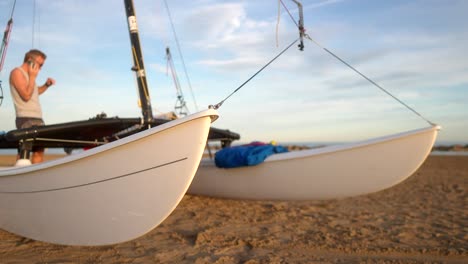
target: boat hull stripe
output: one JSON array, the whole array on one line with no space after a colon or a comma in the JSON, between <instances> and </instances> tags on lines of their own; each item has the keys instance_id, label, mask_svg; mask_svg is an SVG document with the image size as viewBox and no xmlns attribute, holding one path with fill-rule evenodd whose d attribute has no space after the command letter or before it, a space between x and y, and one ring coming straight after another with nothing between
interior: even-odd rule
<instances>
[{"instance_id":1,"label":"boat hull stripe","mask_svg":"<svg viewBox=\"0 0 468 264\"><path fill-rule=\"evenodd\" d=\"M187 157L169 162L148 168L133 172L118 176L106 179L88 183L77 185L58 188L41 190L29 191L7 192L9 191L0 191L0 194L23 194L40 193L47 192L58 191L76 188L97 184L104 182L115 180L121 178L127 177L143 172L171 165L188 159Z\"/></svg>"}]
</instances>

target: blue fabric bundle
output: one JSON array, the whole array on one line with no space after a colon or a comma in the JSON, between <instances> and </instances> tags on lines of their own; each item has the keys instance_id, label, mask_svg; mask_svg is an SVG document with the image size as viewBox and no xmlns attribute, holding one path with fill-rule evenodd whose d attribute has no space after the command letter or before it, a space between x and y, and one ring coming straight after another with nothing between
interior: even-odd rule
<instances>
[{"instance_id":1,"label":"blue fabric bundle","mask_svg":"<svg viewBox=\"0 0 468 264\"><path fill-rule=\"evenodd\" d=\"M225 148L215 153L215 163L217 167L224 168L232 168L246 166L251 166L256 165L262 162L269 156L273 154L278 153L286 152L289 150L287 148L280 146L276 146L269 144L264 144L252 143L252 144L237 146L233 147Z\"/></svg>"}]
</instances>

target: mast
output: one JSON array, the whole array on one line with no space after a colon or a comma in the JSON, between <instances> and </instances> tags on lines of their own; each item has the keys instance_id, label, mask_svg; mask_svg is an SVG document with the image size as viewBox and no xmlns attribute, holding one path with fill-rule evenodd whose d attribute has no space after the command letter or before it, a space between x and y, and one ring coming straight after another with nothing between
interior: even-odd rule
<instances>
[{"instance_id":1,"label":"mast","mask_svg":"<svg viewBox=\"0 0 468 264\"><path fill-rule=\"evenodd\" d=\"M298 6L299 14L299 21L297 25L299 30L300 40L300 44L298 45L299 49L299 50L303 51L304 49L304 44L303 40L305 33L304 23L303 12L303 8L302 4L299 1L295 0L291 0Z\"/></svg>"},{"instance_id":2,"label":"mast","mask_svg":"<svg viewBox=\"0 0 468 264\"><path fill-rule=\"evenodd\" d=\"M8 45L11 33L13 24L13 16L15 8L16 2L16 0L15 0L13 4L13 5L9 21L7 23L6 29L5 29L1 45L0 50L0 72L1 72L3 67L6 56L6 52L8 47Z\"/></svg>"},{"instance_id":3,"label":"mast","mask_svg":"<svg viewBox=\"0 0 468 264\"><path fill-rule=\"evenodd\" d=\"M11 33L13 24L13 16L16 4L16 0L15 0L13 4L9 21L7 23L6 29L5 29L0 49L0 73L2 71L6 56L6 53L8 46ZM0 79L0 106L2 105L3 99L3 89L1 84L2 82Z\"/></svg>"},{"instance_id":4,"label":"mast","mask_svg":"<svg viewBox=\"0 0 468 264\"><path fill-rule=\"evenodd\" d=\"M135 71L137 79L140 104L145 124L149 124L153 119L151 103L146 77L145 69L144 68L143 57L140 44L137 23L133 4L133 0L124 0L130 37L132 54L134 66L132 68L133 71Z\"/></svg>"},{"instance_id":5,"label":"mast","mask_svg":"<svg viewBox=\"0 0 468 264\"><path fill-rule=\"evenodd\" d=\"M189 112L185 102L181 87L172 58L172 56L169 47L166 47L166 56L168 65L170 68L171 72L174 82L176 90L177 96L177 100L175 105L175 109L176 113L180 116L186 116Z\"/></svg>"}]
</instances>

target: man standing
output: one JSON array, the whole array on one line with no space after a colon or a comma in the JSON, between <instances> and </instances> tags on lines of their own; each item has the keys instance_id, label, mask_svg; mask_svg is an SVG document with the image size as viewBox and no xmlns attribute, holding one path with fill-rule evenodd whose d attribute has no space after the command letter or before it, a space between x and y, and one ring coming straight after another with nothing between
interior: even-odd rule
<instances>
[{"instance_id":1,"label":"man standing","mask_svg":"<svg viewBox=\"0 0 468 264\"><path fill-rule=\"evenodd\" d=\"M36 49L32 49L25 54L24 60L22 65L12 70L10 74L10 87L11 93L14 103L16 115L16 126L18 129L25 128L29 128L35 126L43 126L44 122L42 118L42 111L39 99L39 95L45 92L50 86L55 84L55 80L49 77L43 86L37 86L36 81L37 76L43 65L46 59L46 55L41 51ZM39 163L43 161L44 149L42 148L33 148L32 163Z\"/></svg>"}]
</instances>

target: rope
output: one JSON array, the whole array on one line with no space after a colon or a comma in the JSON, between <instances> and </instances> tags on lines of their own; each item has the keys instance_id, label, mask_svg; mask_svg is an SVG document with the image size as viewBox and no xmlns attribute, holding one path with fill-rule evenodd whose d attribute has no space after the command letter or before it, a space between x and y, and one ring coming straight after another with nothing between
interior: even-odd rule
<instances>
[{"instance_id":1,"label":"rope","mask_svg":"<svg viewBox=\"0 0 468 264\"><path fill-rule=\"evenodd\" d=\"M239 90L246 84L256 76L267 67L274 61L279 57L285 52L299 40L300 39L296 39L277 55L272 59L265 65L248 79L224 99L215 105L211 105L208 107L216 110L217 109L228 99L235 93Z\"/></svg>"},{"instance_id":2,"label":"rope","mask_svg":"<svg viewBox=\"0 0 468 264\"><path fill-rule=\"evenodd\" d=\"M365 79L375 86L381 90L411 111L418 116L424 120L432 126L435 126L436 124L430 121L424 117L414 109L392 94L362 73L352 66L335 54L326 48L321 45L307 34L305 34L305 37L310 40L319 47L323 49L326 52L331 55L338 60Z\"/></svg>"},{"instance_id":3,"label":"rope","mask_svg":"<svg viewBox=\"0 0 468 264\"><path fill-rule=\"evenodd\" d=\"M193 99L196 111L198 111L198 105L195 98L192 87L191 83L186 67L183 55L182 54L181 49L178 38L176 32L175 27L173 23L172 17L166 0L162 1L164 2L168 15L170 23L173 33L178 51L179 55L181 58L182 65L184 70L185 76L187 80L192 98Z\"/></svg>"}]
</instances>

